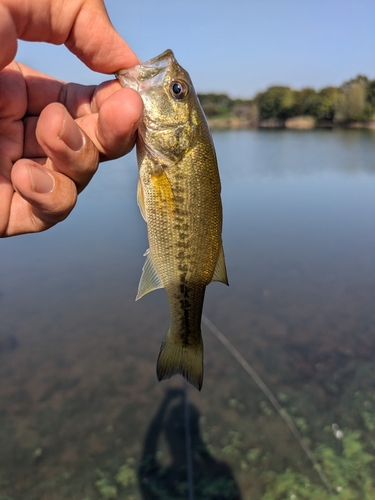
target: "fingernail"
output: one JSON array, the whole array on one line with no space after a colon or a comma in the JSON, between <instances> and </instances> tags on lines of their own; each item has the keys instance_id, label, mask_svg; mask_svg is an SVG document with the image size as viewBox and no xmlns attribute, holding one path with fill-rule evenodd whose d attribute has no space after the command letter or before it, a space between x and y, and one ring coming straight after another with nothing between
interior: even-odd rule
<instances>
[{"instance_id":1,"label":"fingernail","mask_svg":"<svg viewBox=\"0 0 375 500\"><path fill-rule=\"evenodd\" d=\"M55 185L55 181L52 175L48 172L37 167L32 166L28 165L27 167L32 190L37 193L41 194L45 194L50 193L53 191Z\"/></svg>"},{"instance_id":2,"label":"fingernail","mask_svg":"<svg viewBox=\"0 0 375 500\"><path fill-rule=\"evenodd\" d=\"M65 111L64 114L63 124L60 132L58 138L64 141L64 142L72 151L77 152L81 151L85 143L85 139L79 127L71 116Z\"/></svg>"}]
</instances>

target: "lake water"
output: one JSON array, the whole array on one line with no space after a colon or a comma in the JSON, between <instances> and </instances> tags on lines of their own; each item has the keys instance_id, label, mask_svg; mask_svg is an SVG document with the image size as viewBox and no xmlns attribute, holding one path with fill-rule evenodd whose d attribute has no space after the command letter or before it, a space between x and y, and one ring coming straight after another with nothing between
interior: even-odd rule
<instances>
[{"instance_id":1,"label":"lake water","mask_svg":"<svg viewBox=\"0 0 375 500\"><path fill-rule=\"evenodd\" d=\"M134 301L147 244L146 229L136 203L137 169L134 155L103 165L66 222L42 234L23 236L0 241L0 500L192 499L269 500L329 498L329 491L294 435L253 380L205 325L205 379L201 393L189 387L187 402L180 376L158 384L154 371L160 344L168 329L169 315L165 293L161 290ZM223 186L224 228L223 234L230 288L216 282L208 287L204 313L232 343L278 399L312 451L332 489L346 499L375 498L375 178L375 133L370 131L250 131L214 133ZM190 414L192 476L194 493L188 489L184 425L187 409Z\"/></svg>"}]
</instances>

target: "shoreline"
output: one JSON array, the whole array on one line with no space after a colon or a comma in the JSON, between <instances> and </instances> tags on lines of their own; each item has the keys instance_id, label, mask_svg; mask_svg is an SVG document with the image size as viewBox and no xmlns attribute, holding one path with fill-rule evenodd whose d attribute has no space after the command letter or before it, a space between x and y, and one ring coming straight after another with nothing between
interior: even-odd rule
<instances>
[{"instance_id":1,"label":"shoreline","mask_svg":"<svg viewBox=\"0 0 375 500\"><path fill-rule=\"evenodd\" d=\"M290 118L284 121L280 120L265 120L258 122L242 119L235 117L227 116L229 117L217 118L207 118L208 124L211 130L235 130L258 129L284 129L301 130L324 129L362 129L375 130L375 121L363 122L353 122L345 124L338 124L332 121L316 121L314 118L307 116L296 117Z\"/></svg>"}]
</instances>

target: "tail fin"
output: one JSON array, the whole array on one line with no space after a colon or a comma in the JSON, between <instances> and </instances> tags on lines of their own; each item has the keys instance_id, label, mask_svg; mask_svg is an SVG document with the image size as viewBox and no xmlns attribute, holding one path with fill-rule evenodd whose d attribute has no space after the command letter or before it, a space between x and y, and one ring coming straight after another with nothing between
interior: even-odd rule
<instances>
[{"instance_id":1,"label":"tail fin","mask_svg":"<svg viewBox=\"0 0 375 500\"><path fill-rule=\"evenodd\" d=\"M180 374L189 382L199 390L201 389L203 381L203 341L197 342L191 345L183 345L179 342L174 341L172 336L168 333L161 346L157 362L157 376L159 381L165 379L169 378L176 374Z\"/></svg>"}]
</instances>

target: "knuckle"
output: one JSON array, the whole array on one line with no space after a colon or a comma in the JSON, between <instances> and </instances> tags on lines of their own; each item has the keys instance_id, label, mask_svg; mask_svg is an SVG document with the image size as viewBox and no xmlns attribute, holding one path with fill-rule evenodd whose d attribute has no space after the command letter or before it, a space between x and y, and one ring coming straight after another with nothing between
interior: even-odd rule
<instances>
[{"instance_id":1,"label":"knuckle","mask_svg":"<svg viewBox=\"0 0 375 500\"><path fill-rule=\"evenodd\" d=\"M68 183L65 183L64 190L57 189L52 198L48 198L48 203L44 202L34 204L30 206L30 218L34 227L36 232L43 231L66 219L73 209L76 204L77 198L77 190L75 185L72 181Z\"/></svg>"}]
</instances>

